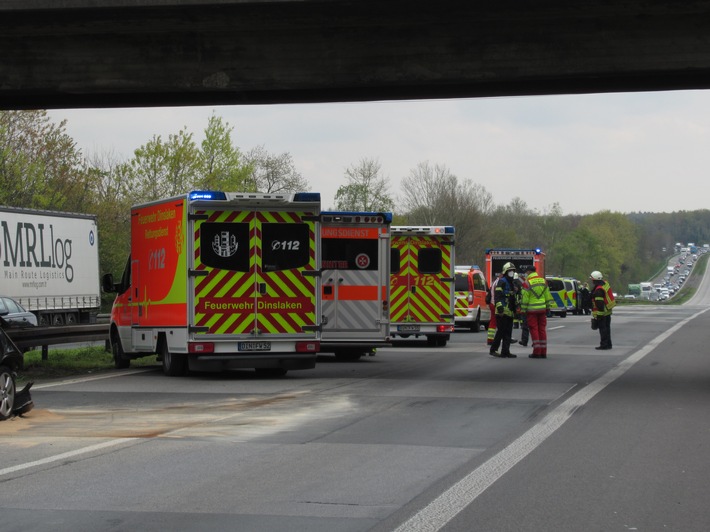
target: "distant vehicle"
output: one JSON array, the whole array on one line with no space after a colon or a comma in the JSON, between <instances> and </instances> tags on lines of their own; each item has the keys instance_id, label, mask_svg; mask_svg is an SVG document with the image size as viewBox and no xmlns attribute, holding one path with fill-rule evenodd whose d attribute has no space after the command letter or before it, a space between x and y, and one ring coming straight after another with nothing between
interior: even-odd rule
<instances>
[{"instance_id":1,"label":"distant vehicle","mask_svg":"<svg viewBox=\"0 0 710 532\"><path fill-rule=\"evenodd\" d=\"M640 299L645 300L657 300L658 292L654 288L652 284L648 282L643 282L639 284L641 290Z\"/></svg>"},{"instance_id":2,"label":"distant vehicle","mask_svg":"<svg viewBox=\"0 0 710 532\"><path fill-rule=\"evenodd\" d=\"M471 266L455 266L455 296L456 300L455 311L455 325L469 327L474 333L479 331L482 324L487 326L490 319L490 311L485 301L487 287L484 274L477 265Z\"/></svg>"},{"instance_id":3,"label":"distant vehicle","mask_svg":"<svg viewBox=\"0 0 710 532\"><path fill-rule=\"evenodd\" d=\"M36 327L38 323L37 317L32 313L28 311L14 299L4 296L0 296L0 323L3 328L17 328Z\"/></svg>"},{"instance_id":4,"label":"distant vehicle","mask_svg":"<svg viewBox=\"0 0 710 532\"><path fill-rule=\"evenodd\" d=\"M563 318L567 317L568 305L568 298L563 279L559 277L545 276L546 280L555 305L552 309L552 313Z\"/></svg>"},{"instance_id":5,"label":"distant vehicle","mask_svg":"<svg viewBox=\"0 0 710 532\"><path fill-rule=\"evenodd\" d=\"M510 261L514 264L518 272L523 271L531 266L535 267L537 275L545 278L545 254L540 248L532 249L491 248L486 250L485 263L485 271L486 279L490 282L495 279L495 276L502 271L504 265Z\"/></svg>"},{"instance_id":6,"label":"distant vehicle","mask_svg":"<svg viewBox=\"0 0 710 532\"><path fill-rule=\"evenodd\" d=\"M568 277L563 277L563 281L567 292L567 305L568 311L572 312L573 315L582 314L582 299L580 293L581 287L581 283L576 279Z\"/></svg>"},{"instance_id":7,"label":"distant vehicle","mask_svg":"<svg viewBox=\"0 0 710 532\"><path fill-rule=\"evenodd\" d=\"M413 337L417 338L424 336L429 346L445 347L454 328L455 319L454 306L455 256L454 243L455 231L453 226L392 226L391 293L390 315L392 336L403 338Z\"/></svg>"}]
</instances>

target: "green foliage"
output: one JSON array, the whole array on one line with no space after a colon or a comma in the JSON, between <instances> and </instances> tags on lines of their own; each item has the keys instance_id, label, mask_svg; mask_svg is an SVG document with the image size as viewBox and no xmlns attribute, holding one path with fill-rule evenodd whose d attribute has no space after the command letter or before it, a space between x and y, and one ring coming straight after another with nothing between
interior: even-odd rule
<instances>
[{"instance_id":1,"label":"green foliage","mask_svg":"<svg viewBox=\"0 0 710 532\"><path fill-rule=\"evenodd\" d=\"M233 143L231 136L233 129L219 117L213 114L210 118L205 133L205 138L201 144L200 161L200 172L195 181L195 189L251 192L255 190L250 178L254 168L244 161L241 152Z\"/></svg>"},{"instance_id":2,"label":"green foliage","mask_svg":"<svg viewBox=\"0 0 710 532\"><path fill-rule=\"evenodd\" d=\"M381 165L377 159L360 159L359 164L350 166L344 173L348 183L339 187L335 195L336 210L345 211L382 212L391 212L394 208L394 202L389 193L389 179L381 175Z\"/></svg>"},{"instance_id":3,"label":"green foliage","mask_svg":"<svg viewBox=\"0 0 710 532\"><path fill-rule=\"evenodd\" d=\"M76 148L74 141L65 132L66 121L57 125L51 123L45 111L1 111L0 116L0 204L20 207L59 210L74 212L90 212L91 198L84 197L88 177L83 170L81 154Z\"/></svg>"}]
</instances>

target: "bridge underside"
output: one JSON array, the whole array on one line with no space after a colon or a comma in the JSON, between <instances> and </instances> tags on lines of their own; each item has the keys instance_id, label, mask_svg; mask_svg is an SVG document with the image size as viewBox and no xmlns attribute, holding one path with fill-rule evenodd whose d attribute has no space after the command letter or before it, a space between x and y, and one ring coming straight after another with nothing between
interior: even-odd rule
<instances>
[{"instance_id":1,"label":"bridge underside","mask_svg":"<svg viewBox=\"0 0 710 532\"><path fill-rule=\"evenodd\" d=\"M606 0L591 2L556 0L495 2L475 0L190 0L105 0L9 0L0 4L0 109L242 104L443 98L707 88L710 84L710 0Z\"/></svg>"}]
</instances>

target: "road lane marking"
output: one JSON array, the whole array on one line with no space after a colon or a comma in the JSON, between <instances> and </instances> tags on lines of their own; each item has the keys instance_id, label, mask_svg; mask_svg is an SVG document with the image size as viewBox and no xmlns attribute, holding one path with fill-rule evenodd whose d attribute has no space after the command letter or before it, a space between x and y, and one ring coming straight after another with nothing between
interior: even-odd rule
<instances>
[{"instance_id":1,"label":"road lane marking","mask_svg":"<svg viewBox=\"0 0 710 532\"><path fill-rule=\"evenodd\" d=\"M48 457L38 460L2 469L0 469L0 476L2 476L33 467L48 464L81 455L104 449L124 443L136 441L139 438L119 438L64 453Z\"/></svg>"},{"instance_id":2,"label":"road lane marking","mask_svg":"<svg viewBox=\"0 0 710 532\"><path fill-rule=\"evenodd\" d=\"M710 309L706 308L681 321L654 339L604 374L559 405L534 426L509 445L445 491L393 531L396 532L435 532L440 530L489 487L541 444L568 420L577 409L584 405L602 390L621 376L635 364L651 352L662 342L686 324Z\"/></svg>"},{"instance_id":3,"label":"road lane marking","mask_svg":"<svg viewBox=\"0 0 710 532\"><path fill-rule=\"evenodd\" d=\"M100 375L90 376L42 384L34 385L31 390L36 390L49 388L59 386L88 382L105 379L146 372L155 371L157 368L147 368L145 369L138 369L121 372L114 372Z\"/></svg>"}]
</instances>

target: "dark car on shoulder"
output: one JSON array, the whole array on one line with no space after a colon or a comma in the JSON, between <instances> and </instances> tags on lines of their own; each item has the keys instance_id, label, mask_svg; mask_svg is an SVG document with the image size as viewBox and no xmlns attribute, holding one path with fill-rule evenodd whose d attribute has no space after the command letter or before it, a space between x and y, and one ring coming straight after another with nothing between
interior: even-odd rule
<instances>
[{"instance_id":1,"label":"dark car on shoulder","mask_svg":"<svg viewBox=\"0 0 710 532\"><path fill-rule=\"evenodd\" d=\"M17 328L36 327L38 324L37 317L32 313L28 311L19 303L10 297L4 296L0 296L0 317L2 320L0 324L3 328Z\"/></svg>"},{"instance_id":2,"label":"dark car on shoulder","mask_svg":"<svg viewBox=\"0 0 710 532\"><path fill-rule=\"evenodd\" d=\"M23 366L24 355L15 345L2 328L0 328L0 421L29 412L34 406L30 394L30 388L33 383L29 383L20 391L16 391L16 374Z\"/></svg>"}]
</instances>

